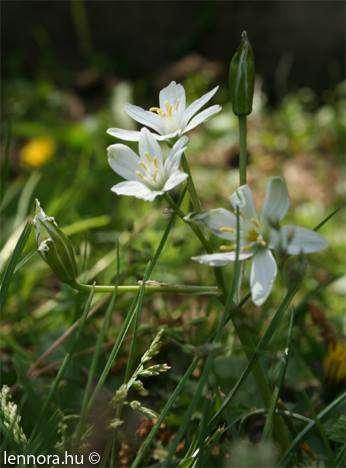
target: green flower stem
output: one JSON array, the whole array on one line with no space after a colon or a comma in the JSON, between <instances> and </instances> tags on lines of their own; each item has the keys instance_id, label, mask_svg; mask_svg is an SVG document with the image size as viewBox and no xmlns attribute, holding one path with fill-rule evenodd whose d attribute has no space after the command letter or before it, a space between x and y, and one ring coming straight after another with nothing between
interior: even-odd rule
<instances>
[{"instance_id":1,"label":"green flower stem","mask_svg":"<svg viewBox=\"0 0 346 468\"><path fill-rule=\"evenodd\" d=\"M225 308L224 313L219 323L224 325L230 317L237 335L248 360L250 360L255 347L252 337L247 330L243 327L239 321L239 316L233 313L239 310L239 306L233 302L231 296L229 302ZM258 389L267 408L269 408L272 396L272 390L268 380L258 360L253 366L252 370ZM289 433L284 421L281 416L277 415L274 421L275 434L282 448L287 449L290 440ZM221 302L225 305L227 296L222 273L219 268L214 268L214 272L219 289L222 293L220 297ZM207 240L198 226L191 223L187 223L201 242L207 253L212 253L212 250ZM166 194L166 199L179 217L186 223L185 215L168 194ZM215 333L214 339L217 340L222 328ZM209 364L206 367L206 372L205 381L210 369ZM204 387L204 381L200 386Z\"/></svg>"},{"instance_id":2,"label":"green flower stem","mask_svg":"<svg viewBox=\"0 0 346 468\"><path fill-rule=\"evenodd\" d=\"M191 223L187 223L188 225L199 239L206 252L210 254L214 252L198 225ZM185 214L174 201L170 195L166 192L165 197L167 201L180 219L186 224ZM226 287L225 286L222 271L218 268L214 268L214 273L219 289L221 295L225 296Z\"/></svg>"},{"instance_id":3,"label":"green flower stem","mask_svg":"<svg viewBox=\"0 0 346 468\"><path fill-rule=\"evenodd\" d=\"M189 165L186 157L184 153L183 153L182 157L181 162L182 167L185 173L188 174L187 185L188 192L189 192L194 212L195 211L200 212L201 210L201 204L194 184L191 173Z\"/></svg>"},{"instance_id":4,"label":"green flower stem","mask_svg":"<svg viewBox=\"0 0 346 468\"><path fill-rule=\"evenodd\" d=\"M172 284L173 285L162 283L148 282L145 286L145 293L164 293L181 294L204 295L215 295L217 296L222 294L221 290L215 286L207 286ZM121 285L117 286L109 285L94 285L94 293L112 293L116 288L118 294L125 293L136 293L140 291L142 285L138 284L139 285ZM75 289L82 291L89 291L93 289L93 286L80 283L75 283L71 286Z\"/></svg>"},{"instance_id":5,"label":"green flower stem","mask_svg":"<svg viewBox=\"0 0 346 468\"><path fill-rule=\"evenodd\" d=\"M247 115L238 115L239 129L239 147L240 145L239 152L239 180L241 186L247 183Z\"/></svg>"},{"instance_id":6,"label":"green flower stem","mask_svg":"<svg viewBox=\"0 0 346 468\"><path fill-rule=\"evenodd\" d=\"M130 468L137 468L141 465L142 459L146 451L152 442L156 434L169 411L176 401L189 378L196 367L198 363L198 358L195 357L188 368L185 373L179 381L177 385L161 412L156 422L152 428L150 432L143 442L138 451L135 459Z\"/></svg>"}]
</instances>

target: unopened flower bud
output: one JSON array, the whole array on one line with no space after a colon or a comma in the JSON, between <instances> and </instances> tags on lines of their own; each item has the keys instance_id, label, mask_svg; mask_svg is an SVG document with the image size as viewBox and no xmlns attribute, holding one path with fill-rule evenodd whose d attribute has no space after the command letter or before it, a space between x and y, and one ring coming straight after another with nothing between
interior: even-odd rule
<instances>
[{"instance_id":1,"label":"unopened flower bud","mask_svg":"<svg viewBox=\"0 0 346 468\"><path fill-rule=\"evenodd\" d=\"M230 68L229 77L231 98L233 109L233 111L237 116L250 114L252 110L252 106L254 90L255 74L254 56L252 48L245 31L243 31L240 45L233 57L230 64Z\"/></svg>"},{"instance_id":2,"label":"unopened flower bud","mask_svg":"<svg viewBox=\"0 0 346 468\"><path fill-rule=\"evenodd\" d=\"M47 216L40 205L39 201L36 199L36 205L35 216L33 221L35 228L36 239L38 251L41 256L51 268L61 281L71 284L75 282L78 274L74 250L71 242L69 239L59 228L53 217Z\"/></svg>"}]
</instances>

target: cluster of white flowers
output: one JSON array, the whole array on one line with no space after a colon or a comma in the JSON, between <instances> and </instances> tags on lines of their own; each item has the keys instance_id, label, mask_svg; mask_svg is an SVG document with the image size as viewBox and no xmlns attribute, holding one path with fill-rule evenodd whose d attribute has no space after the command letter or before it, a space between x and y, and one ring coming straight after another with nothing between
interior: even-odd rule
<instances>
[{"instance_id":1,"label":"cluster of white flowers","mask_svg":"<svg viewBox=\"0 0 346 468\"><path fill-rule=\"evenodd\" d=\"M144 200L151 201L185 181L188 175L180 170L180 160L187 147L188 139L185 134L221 110L221 106L213 105L200 112L200 109L218 92L216 87L186 107L186 95L183 86L173 82L159 92L159 107L151 107L148 111L132 104L125 104L125 112L136 121L145 126L139 131L111 128L106 132L122 140L138 141L138 154L124 144L114 144L108 147L108 160L112 169L126 180L115 185L110 189L118 195L133 196ZM280 222L287 213L289 206L289 199L286 185L282 177L273 177L269 179L264 206L259 216L256 211L251 190L247 185L240 186L230 198L233 209L239 211L240 242L239 249L239 260L252 259L250 278L252 300L257 305L263 304L270 294L277 272L277 266L272 250L282 251L290 255L307 254L324 249L327 245L326 241L314 231L293 225L280 226ZM237 216L231 212L220 208L206 212L196 213L186 216L187 221L202 224L218 237L228 240L229 244L221 246L221 252L193 257L195 261L216 267L225 265L236 260ZM157 141L166 141L171 147L166 157Z\"/></svg>"},{"instance_id":2,"label":"cluster of white flowers","mask_svg":"<svg viewBox=\"0 0 346 468\"><path fill-rule=\"evenodd\" d=\"M167 87L160 91L159 100L160 107L151 107L149 111L131 104L125 104L125 111L135 120L145 126L139 131L131 131L115 128L107 129L109 134L122 140L133 141L138 141L138 155L130 148L123 144L115 144L108 147L108 160L112 169L126 180L112 187L112 191L119 195L127 195L150 201L179 185L187 178L187 174L179 169L181 157L187 146L188 138L182 135L191 130L222 109L220 105L213 105L200 112L198 112L213 96L217 92L218 86L186 107L186 100L185 91L182 85L171 82ZM165 158L163 152L157 141L176 141ZM156 133L148 131L147 126Z\"/></svg>"}]
</instances>

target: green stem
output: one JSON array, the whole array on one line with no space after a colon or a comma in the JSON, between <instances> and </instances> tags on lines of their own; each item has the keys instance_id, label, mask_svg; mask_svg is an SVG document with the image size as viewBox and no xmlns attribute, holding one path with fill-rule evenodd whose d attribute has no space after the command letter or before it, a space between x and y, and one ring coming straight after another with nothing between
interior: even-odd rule
<instances>
[{"instance_id":1,"label":"green stem","mask_svg":"<svg viewBox=\"0 0 346 468\"><path fill-rule=\"evenodd\" d=\"M195 234L198 238L207 253L213 253L213 249L210 246L209 242L205 237L202 231L198 225L191 223L187 223L190 228ZM174 201L170 195L166 192L165 197L167 201L180 219L186 224L185 214ZM222 271L218 268L214 268L214 273L219 289L220 293L225 297L225 286Z\"/></svg>"},{"instance_id":2,"label":"green stem","mask_svg":"<svg viewBox=\"0 0 346 468\"><path fill-rule=\"evenodd\" d=\"M282 458L278 463L278 466L283 467L288 465L290 458L294 451L304 440L307 435L316 427L316 423L320 422L324 419L340 404L346 399L346 392L344 392L340 395L331 403L318 414L315 419L308 423L302 431L297 435L288 449L284 454Z\"/></svg>"},{"instance_id":3,"label":"green stem","mask_svg":"<svg viewBox=\"0 0 346 468\"><path fill-rule=\"evenodd\" d=\"M205 295L218 295L223 294L217 286L198 286L192 285L170 284L151 282L147 282L145 289L146 293L163 293L182 294ZM109 285L97 285L93 286L85 284L77 283L71 286L75 289L82 291L89 291L94 288L95 294L100 293L112 293L116 288L118 294L125 293L135 293L140 291L142 285L121 285L117 286Z\"/></svg>"},{"instance_id":4,"label":"green stem","mask_svg":"<svg viewBox=\"0 0 346 468\"><path fill-rule=\"evenodd\" d=\"M247 183L247 138L247 115L238 115L239 129L239 144L240 148L239 153L239 180L241 186Z\"/></svg>"},{"instance_id":5,"label":"green stem","mask_svg":"<svg viewBox=\"0 0 346 468\"><path fill-rule=\"evenodd\" d=\"M181 163L183 169L186 174L188 174L187 184L187 188L190 195L191 200L194 211L196 211L200 212L201 210L201 204L194 184L191 173L189 165L186 157L184 153L182 156Z\"/></svg>"},{"instance_id":6,"label":"green stem","mask_svg":"<svg viewBox=\"0 0 346 468\"><path fill-rule=\"evenodd\" d=\"M232 301L232 296L228 296L229 300L220 323L225 324L229 316L232 321L236 333L240 340L243 349L246 355L249 361L255 348L252 337L244 327L239 322L239 317L232 313L240 308ZM267 408L269 407L271 400L272 390L263 370L259 362L256 362L253 366L252 371L262 398ZM282 448L286 449L289 444L289 432L282 418L278 416L274 420L275 434ZM218 290L223 292L219 299L224 305L227 296L222 273L219 268L214 268L214 272L218 286ZM207 240L198 226L191 223L187 223L201 242L207 253L211 253L212 250ZM186 223L185 215L168 194L166 194L166 198L179 217ZM215 336L216 341L217 339L218 331Z\"/></svg>"},{"instance_id":7,"label":"green stem","mask_svg":"<svg viewBox=\"0 0 346 468\"><path fill-rule=\"evenodd\" d=\"M196 367L199 359L195 357L188 368L183 376L179 381L175 389L169 398L161 412L160 416L139 449L136 458L130 468L135 468L139 467L143 457L146 451L152 442L156 434L169 411L176 401L189 378L192 373Z\"/></svg>"}]
</instances>

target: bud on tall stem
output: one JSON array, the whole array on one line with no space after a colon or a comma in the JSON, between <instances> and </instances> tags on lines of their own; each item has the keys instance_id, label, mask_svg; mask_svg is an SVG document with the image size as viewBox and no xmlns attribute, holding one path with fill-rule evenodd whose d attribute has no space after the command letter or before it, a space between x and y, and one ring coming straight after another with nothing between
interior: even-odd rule
<instances>
[{"instance_id":1,"label":"bud on tall stem","mask_svg":"<svg viewBox=\"0 0 346 468\"><path fill-rule=\"evenodd\" d=\"M36 239L38 251L41 256L59 278L63 282L73 285L74 284L78 274L74 250L71 242L69 239L59 228L53 217L47 216L40 205L39 201L36 199L36 205L35 216L33 221L35 228Z\"/></svg>"},{"instance_id":2,"label":"bud on tall stem","mask_svg":"<svg viewBox=\"0 0 346 468\"><path fill-rule=\"evenodd\" d=\"M231 99L234 113L238 116L247 115L251 113L252 109L254 91L255 73L254 56L253 51L245 31L243 31L240 45L239 46L231 61L229 75Z\"/></svg>"},{"instance_id":3,"label":"bud on tall stem","mask_svg":"<svg viewBox=\"0 0 346 468\"><path fill-rule=\"evenodd\" d=\"M233 112L238 116L239 124L239 144L240 148L239 165L239 177L240 185L246 184L247 148L247 127L246 116L251 113L253 100L255 75L254 58L253 52L245 31L243 31L242 36L241 43L233 57L230 64L230 71L229 75L230 83L230 90Z\"/></svg>"}]
</instances>

